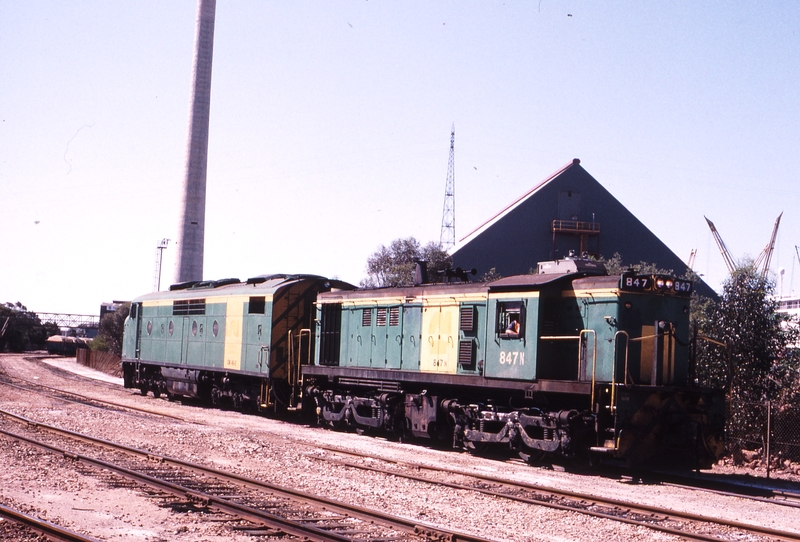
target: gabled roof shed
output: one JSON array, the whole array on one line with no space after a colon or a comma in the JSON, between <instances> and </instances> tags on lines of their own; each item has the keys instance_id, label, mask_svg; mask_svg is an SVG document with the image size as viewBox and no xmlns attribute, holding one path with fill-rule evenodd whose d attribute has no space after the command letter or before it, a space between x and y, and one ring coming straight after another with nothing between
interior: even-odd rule
<instances>
[{"instance_id":1,"label":"gabled roof shed","mask_svg":"<svg viewBox=\"0 0 800 542\"><path fill-rule=\"evenodd\" d=\"M580 165L580 161L575 159L512 203L465 237L451 250L454 265L466 269L475 268L480 276L492 269L503 276L536 272L538 262L564 258L571 254L610 258L617 252L621 255L625 264L652 263L663 269L672 269L677 276L687 272L687 265L638 219ZM695 286L705 296L717 297L712 289L702 282Z\"/></svg>"}]
</instances>

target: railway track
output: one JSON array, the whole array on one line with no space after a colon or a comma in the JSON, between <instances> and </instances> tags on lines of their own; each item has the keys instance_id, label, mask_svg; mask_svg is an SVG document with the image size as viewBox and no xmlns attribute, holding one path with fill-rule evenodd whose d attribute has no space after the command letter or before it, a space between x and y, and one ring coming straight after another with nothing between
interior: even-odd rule
<instances>
[{"instance_id":1,"label":"railway track","mask_svg":"<svg viewBox=\"0 0 800 542\"><path fill-rule=\"evenodd\" d=\"M637 479L649 484L669 485L695 490L701 490L723 495L731 496L795 508L800 508L800 493L796 492L762 487L751 484L737 483L714 478L657 472L640 472L632 475L628 470L611 469L603 472L609 475L621 478ZM109 407L125 411L144 413L188 423L203 425L203 422L192 420L150 409L105 400L61 389L48 386L19 377L6 377L26 384L22 387L7 381L3 384L25 391L30 391L68 402L89 406Z\"/></svg>"},{"instance_id":2,"label":"railway track","mask_svg":"<svg viewBox=\"0 0 800 542\"><path fill-rule=\"evenodd\" d=\"M203 423L158 411L105 400L66 390L49 386L20 377L6 375L2 384L26 392L31 392L50 397L65 402L100 408L109 408L124 411L149 414L182 422L203 425ZM22 383L22 385L13 383L14 381Z\"/></svg>"},{"instance_id":3,"label":"railway track","mask_svg":"<svg viewBox=\"0 0 800 542\"><path fill-rule=\"evenodd\" d=\"M33 540L34 536L41 535L50 540L65 542L99 542L98 540L67 529L37 517L32 516L6 506L0 505L0 518L13 522L14 526L6 525L0 527L0 538L7 540L22 538Z\"/></svg>"},{"instance_id":4,"label":"railway track","mask_svg":"<svg viewBox=\"0 0 800 542\"><path fill-rule=\"evenodd\" d=\"M238 521L248 521L248 533L274 537L287 536L301 539L325 541L394 540L489 542L482 537L438 528L434 526L329 499L304 492L165 456L155 454L33 421L6 411L0 411L4 420L15 422L26 434L0 429L1 435L70 459L78 464L91 466L99 476L111 477L106 481L110 485L132 483L148 487L158 492L158 498L167 499L173 508L210 509L226 514Z\"/></svg>"},{"instance_id":5,"label":"railway track","mask_svg":"<svg viewBox=\"0 0 800 542\"><path fill-rule=\"evenodd\" d=\"M399 476L427 484L435 484L465 491L479 492L501 499L511 499L523 503L582 513L590 516L637 525L643 525L647 528L675 535L685 539L706 540L732 540L745 536L782 540L794 540L800 538L800 533L763 529L752 530L753 525L737 524L707 517L681 518L674 510L652 507L635 507L626 502L605 500L601 502L587 495L561 492L548 496L542 493L548 489L537 486L523 487L518 484L509 485L507 480L472 476L470 480L444 481L436 478L441 476L462 477L468 476L463 472L445 469L436 474L433 469L415 464L398 462L377 457L373 454L360 455L374 461L387 461L394 464L393 468L382 469L373 466L369 467L344 461L337 461L342 466L384 473L393 476ZM793 507L791 496L776 493L771 496L759 495L748 498ZM355 452L316 445L315 447L350 456L360 456ZM20 378L26 386L33 386L45 393L48 387ZM164 413L137 407L132 410L160 416ZM87 404L95 399L77 394L79 404ZM431 476L420 476L420 471L430 470ZM117 403L107 402L114 407L129 407ZM51 388L56 393L65 391ZM674 481L669 481L673 485L681 485ZM102 408L102 402L98 405L88 404ZM738 497L744 496L738 492L734 495ZM698 489L692 484L689 489ZM179 417L167 416L184 421ZM259 527L252 527L256 533Z\"/></svg>"},{"instance_id":6,"label":"railway track","mask_svg":"<svg viewBox=\"0 0 800 542\"><path fill-rule=\"evenodd\" d=\"M768 540L800 540L800 532L782 531L739 522L725 521L712 517L682 512L666 508L645 505L550 487L513 481L506 479L455 470L381 458L366 454L330 447L318 447L330 453L368 460L371 465L327 457L319 458L324 461L337 463L342 466L405 478L421 482L481 493L499 498L562 510L567 510L592 516L635 525L681 537L685 539L709 541L740 540L744 537L757 537ZM382 462L390 466L374 466L375 462ZM427 476L420 473L427 472Z\"/></svg>"},{"instance_id":7,"label":"railway track","mask_svg":"<svg viewBox=\"0 0 800 542\"><path fill-rule=\"evenodd\" d=\"M644 483L676 487L708 492L714 494L739 498L793 508L800 508L800 492L763 486L753 481L746 482L740 481L733 481L705 475L686 475L673 473L649 472L635 475L619 470L616 475L621 478L639 479Z\"/></svg>"}]
</instances>

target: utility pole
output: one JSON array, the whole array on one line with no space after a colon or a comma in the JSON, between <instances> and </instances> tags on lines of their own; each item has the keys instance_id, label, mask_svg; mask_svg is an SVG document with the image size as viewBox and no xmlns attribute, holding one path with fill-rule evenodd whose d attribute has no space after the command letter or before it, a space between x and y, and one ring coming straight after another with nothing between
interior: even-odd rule
<instances>
[{"instance_id":1,"label":"utility pole","mask_svg":"<svg viewBox=\"0 0 800 542\"><path fill-rule=\"evenodd\" d=\"M440 248L447 251L455 245L455 192L454 167L454 146L455 128L453 123L451 130L450 149L444 201L440 240Z\"/></svg>"},{"instance_id":2,"label":"utility pole","mask_svg":"<svg viewBox=\"0 0 800 542\"><path fill-rule=\"evenodd\" d=\"M156 258L155 263L154 282L153 291L157 292L160 291L160 287L161 273L163 254L163 250L167 248L169 240L165 238L160 241L156 248Z\"/></svg>"}]
</instances>

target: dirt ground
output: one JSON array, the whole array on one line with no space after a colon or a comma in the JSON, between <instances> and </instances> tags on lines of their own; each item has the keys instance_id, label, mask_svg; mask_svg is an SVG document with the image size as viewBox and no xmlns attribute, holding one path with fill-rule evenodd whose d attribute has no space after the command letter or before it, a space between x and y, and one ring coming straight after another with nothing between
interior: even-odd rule
<instances>
[{"instance_id":1,"label":"dirt ground","mask_svg":"<svg viewBox=\"0 0 800 542\"><path fill-rule=\"evenodd\" d=\"M49 360L49 365L20 356L0 354L0 366L8 376L27 378L40 383L181 417L181 421L128 411L93 408L26 392L0 383L0 408L32 419L155 452L213 466L238 473L415 519L420 522L506 541L543 541L676 540L673 536L575 513L522 505L476 493L449 489L332 464L324 461L329 454L321 446L372 452L376 457L485 473L498 477L631 500L741 522L757 524L800 533L800 523L794 509L675 487L634 483L630 480L574 474L560 469L535 468L520 462L493 460L462 453L348 433L342 433L263 417L152 398L121 387L121 381L82 367L69 358ZM154 498L142 490L121 485L71 461L0 437L0 502L102 540L191 541L254 540L250 536L237 531L216 514L199 511L177 511L172 500ZM76 379L72 372L89 376L92 380Z\"/></svg>"}]
</instances>

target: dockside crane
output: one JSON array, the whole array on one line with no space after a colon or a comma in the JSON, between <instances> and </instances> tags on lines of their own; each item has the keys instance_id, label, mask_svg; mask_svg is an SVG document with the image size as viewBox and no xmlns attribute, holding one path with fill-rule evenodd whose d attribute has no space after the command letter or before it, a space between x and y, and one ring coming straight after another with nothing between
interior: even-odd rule
<instances>
[{"instance_id":1,"label":"dockside crane","mask_svg":"<svg viewBox=\"0 0 800 542\"><path fill-rule=\"evenodd\" d=\"M761 268L761 278L766 278L768 273L772 255L774 251L774 247L781 218L783 213L781 213L776 220L770 240L762 252L756 259L753 265L755 269Z\"/></svg>"},{"instance_id":2,"label":"dockside crane","mask_svg":"<svg viewBox=\"0 0 800 542\"><path fill-rule=\"evenodd\" d=\"M704 216L709 226L713 236L728 269L729 273L732 274L736 267L736 266L731 256L730 252L724 243L719 233L711 220Z\"/></svg>"},{"instance_id":3,"label":"dockside crane","mask_svg":"<svg viewBox=\"0 0 800 542\"><path fill-rule=\"evenodd\" d=\"M760 270L760 275L762 279L767 277L778 231L781 218L783 213L781 213L776 220L770 239L766 246L755 260L752 266L755 270ZM729 272L732 274L737 267L729 251L716 228L711 220L704 216L707 222ZM797 257L800 259L800 250Z\"/></svg>"}]
</instances>

